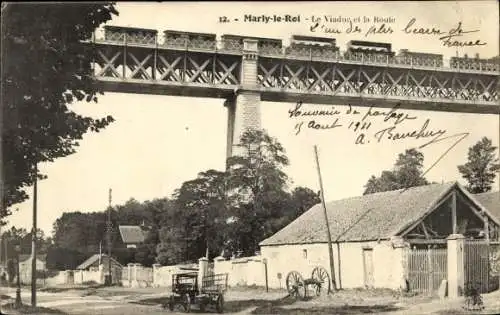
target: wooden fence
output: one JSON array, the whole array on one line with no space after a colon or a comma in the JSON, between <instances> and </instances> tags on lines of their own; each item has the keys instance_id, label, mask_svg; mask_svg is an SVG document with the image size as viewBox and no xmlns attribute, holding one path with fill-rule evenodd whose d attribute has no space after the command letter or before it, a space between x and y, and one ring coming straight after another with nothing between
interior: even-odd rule
<instances>
[{"instance_id":1,"label":"wooden fence","mask_svg":"<svg viewBox=\"0 0 500 315\"><path fill-rule=\"evenodd\" d=\"M407 267L409 287L411 291L428 295L432 295L436 293L440 286L442 281L447 279L447 249L407 249Z\"/></svg>"},{"instance_id":2,"label":"wooden fence","mask_svg":"<svg viewBox=\"0 0 500 315\"><path fill-rule=\"evenodd\" d=\"M470 285L478 289L480 293L485 293L490 291L490 243L486 240L481 239L479 240L466 240L464 246L464 282L466 287Z\"/></svg>"}]
</instances>

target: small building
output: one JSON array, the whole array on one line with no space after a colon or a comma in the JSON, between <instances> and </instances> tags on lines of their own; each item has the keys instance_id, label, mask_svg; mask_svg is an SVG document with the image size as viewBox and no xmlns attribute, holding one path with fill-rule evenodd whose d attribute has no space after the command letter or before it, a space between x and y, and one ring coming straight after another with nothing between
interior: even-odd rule
<instances>
[{"instance_id":1,"label":"small building","mask_svg":"<svg viewBox=\"0 0 500 315\"><path fill-rule=\"evenodd\" d=\"M451 235L463 234L467 239L483 240L487 239L498 240L500 227L500 219L493 215L458 183L445 183L428 185L399 190L371 194L329 202L326 206L331 236L336 284L338 288L372 287L396 289L406 286L413 276L418 276L418 272L410 273L418 264L411 267L408 263L411 252L419 250L442 249L444 257L438 262L444 266L441 274L435 269L428 272L434 278L434 289L438 288L442 280L447 279L446 262L447 238ZM305 278L310 278L313 268L320 266L330 273L328 242L322 204L314 206L287 226L260 243L262 257L267 259L269 287L286 287L286 276L291 271L297 271ZM467 268L477 267L468 262Z\"/></svg>"},{"instance_id":2,"label":"small building","mask_svg":"<svg viewBox=\"0 0 500 315\"><path fill-rule=\"evenodd\" d=\"M145 239L146 235L146 232L143 226L133 225L120 225L119 228L120 235L124 244L125 244L127 248L137 248L137 246L143 243Z\"/></svg>"},{"instance_id":3,"label":"small building","mask_svg":"<svg viewBox=\"0 0 500 315\"><path fill-rule=\"evenodd\" d=\"M113 258L109 262L108 255L104 254L94 254L78 266L74 274L74 283L79 284L93 282L100 284L105 283L105 275L108 275L109 265L111 262L111 267L112 283L120 283L121 279L123 266L119 262Z\"/></svg>"},{"instance_id":4,"label":"small building","mask_svg":"<svg viewBox=\"0 0 500 315\"><path fill-rule=\"evenodd\" d=\"M32 275L32 255L28 254L23 254L19 256L19 270L21 283L26 284L31 283ZM46 255L37 255L36 260L37 279L43 279L46 271Z\"/></svg>"}]
</instances>

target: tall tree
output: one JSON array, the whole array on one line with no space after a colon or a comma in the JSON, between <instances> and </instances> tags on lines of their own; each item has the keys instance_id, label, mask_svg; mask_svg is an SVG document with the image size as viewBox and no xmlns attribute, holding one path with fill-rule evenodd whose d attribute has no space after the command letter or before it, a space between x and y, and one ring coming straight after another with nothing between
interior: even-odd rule
<instances>
[{"instance_id":1,"label":"tall tree","mask_svg":"<svg viewBox=\"0 0 500 315\"><path fill-rule=\"evenodd\" d=\"M222 231L224 227L225 219L226 200L225 173L214 170L210 170L199 173L196 179L184 182L181 187L174 194L178 214L176 220L177 224L183 226L184 238L187 242L186 252L184 254L185 260L195 260L207 254L208 251L209 256L217 256L220 252L223 240Z\"/></svg>"},{"instance_id":2,"label":"tall tree","mask_svg":"<svg viewBox=\"0 0 500 315\"><path fill-rule=\"evenodd\" d=\"M233 250L242 251L245 255L250 255L258 249L258 243L266 236L274 230L265 222L273 218L273 211L287 187L288 178L283 169L289 162L284 149L278 140L268 135L266 131L249 129L244 132L240 138L241 155L228 158L227 162L228 170L227 183L230 205L233 216L229 228Z\"/></svg>"},{"instance_id":3,"label":"tall tree","mask_svg":"<svg viewBox=\"0 0 500 315\"><path fill-rule=\"evenodd\" d=\"M371 176L363 188L365 188L364 195L379 192L388 191L430 184L423 176L423 169L424 155L416 149L408 149L403 153L399 154L392 170L384 170L379 177Z\"/></svg>"},{"instance_id":4,"label":"tall tree","mask_svg":"<svg viewBox=\"0 0 500 315\"><path fill-rule=\"evenodd\" d=\"M93 77L91 62L94 57L93 47L81 41L90 38L94 30L101 24L111 19L112 15L119 15L111 2L93 3L75 3L68 5L61 3L11 3L2 6L2 140L2 158L4 185L2 191L3 196L0 211L0 218L10 214L10 207L28 198L23 188L32 185L36 177L43 179L43 175L37 173L35 166L41 162L52 162L54 159L72 154L83 134L90 130L98 131L106 126L113 120L110 116L100 119L85 117L74 112L67 106L75 100L97 101L98 88Z\"/></svg>"},{"instance_id":5,"label":"tall tree","mask_svg":"<svg viewBox=\"0 0 500 315\"><path fill-rule=\"evenodd\" d=\"M468 153L468 161L464 164L458 166L458 169L464 179L466 179L468 183L467 188L470 193L481 193L490 191L500 168L499 160L497 156L497 147L493 146L491 140L484 136L481 140L469 148Z\"/></svg>"},{"instance_id":6,"label":"tall tree","mask_svg":"<svg viewBox=\"0 0 500 315\"><path fill-rule=\"evenodd\" d=\"M156 262L163 265L171 265L179 263L185 261L185 254L187 251L187 242L183 237L185 233L182 226L174 226L172 227L164 227L160 229L159 233L159 237L161 241L157 246L156 250L157 254L156 258Z\"/></svg>"}]
</instances>

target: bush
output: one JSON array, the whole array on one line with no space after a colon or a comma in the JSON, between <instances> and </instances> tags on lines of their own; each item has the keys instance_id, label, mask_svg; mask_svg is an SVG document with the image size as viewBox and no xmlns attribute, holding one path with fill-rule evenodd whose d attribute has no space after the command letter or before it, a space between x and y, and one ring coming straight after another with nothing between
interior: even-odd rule
<instances>
[{"instance_id":1,"label":"bush","mask_svg":"<svg viewBox=\"0 0 500 315\"><path fill-rule=\"evenodd\" d=\"M480 310L484 309L484 306L482 298L479 291L478 287L471 283L467 283L464 292L464 296L465 298L463 308L467 310Z\"/></svg>"}]
</instances>

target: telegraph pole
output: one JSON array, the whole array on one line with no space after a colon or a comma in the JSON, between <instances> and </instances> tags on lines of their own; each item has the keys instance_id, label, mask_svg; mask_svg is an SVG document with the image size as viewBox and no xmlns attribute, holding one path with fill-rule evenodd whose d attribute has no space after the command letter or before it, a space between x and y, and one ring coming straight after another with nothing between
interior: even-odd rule
<instances>
[{"instance_id":1,"label":"telegraph pole","mask_svg":"<svg viewBox=\"0 0 500 315\"><path fill-rule=\"evenodd\" d=\"M330 231L326 205L324 198L324 192L323 185L320 168L319 160L318 155L317 146L314 146L316 162L319 182L321 194L321 200L323 208L328 240L329 260L330 265L331 279L333 287L333 290L336 290L335 272L333 254L331 235Z\"/></svg>"},{"instance_id":2,"label":"telegraph pole","mask_svg":"<svg viewBox=\"0 0 500 315\"><path fill-rule=\"evenodd\" d=\"M36 257L37 225L37 175L38 171L36 163L35 166L35 173L33 197L33 216L32 239L32 255L31 286L31 303L33 308L36 307L36 286L37 274Z\"/></svg>"},{"instance_id":3,"label":"telegraph pole","mask_svg":"<svg viewBox=\"0 0 500 315\"><path fill-rule=\"evenodd\" d=\"M107 233L108 253L108 284L111 285L112 283L112 278L111 280L112 275L111 270L111 233L112 229L111 218L111 212L112 194L112 190L110 187L109 192L109 201L108 212L107 229Z\"/></svg>"}]
</instances>

